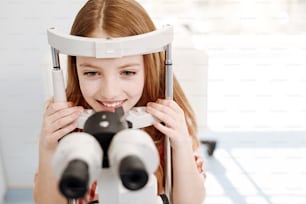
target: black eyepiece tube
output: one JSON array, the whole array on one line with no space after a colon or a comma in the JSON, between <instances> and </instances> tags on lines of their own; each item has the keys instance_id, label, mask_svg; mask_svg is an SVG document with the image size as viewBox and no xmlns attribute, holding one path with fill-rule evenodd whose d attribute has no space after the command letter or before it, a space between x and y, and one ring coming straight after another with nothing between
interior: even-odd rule
<instances>
[{"instance_id":1,"label":"black eyepiece tube","mask_svg":"<svg viewBox=\"0 0 306 204\"><path fill-rule=\"evenodd\" d=\"M124 187L130 190L136 191L142 188L147 184L148 180L148 174L142 161L136 156L126 156L120 163L119 169L119 173L121 180L121 181Z\"/></svg>"},{"instance_id":2,"label":"black eyepiece tube","mask_svg":"<svg viewBox=\"0 0 306 204\"><path fill-rule=\"evenodd\" d=\"M87 163L81 160L76 159L69 162L69 163L64 171L60 180L59 187L60 191L66 198L71 199L76 199L84 197L88 189L89 177L89 172Z\"/></svg>"}]
</instances>

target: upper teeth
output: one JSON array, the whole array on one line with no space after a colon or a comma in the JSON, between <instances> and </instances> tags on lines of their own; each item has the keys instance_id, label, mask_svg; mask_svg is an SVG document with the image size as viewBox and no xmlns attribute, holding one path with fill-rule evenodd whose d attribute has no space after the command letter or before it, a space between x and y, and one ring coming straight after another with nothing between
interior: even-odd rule
<instances>
[{"instance_id":1,"label":"upper teeth","mask_svg":"<svg viewBox=\"0 0 306 204\"><path fill-rule=\"evenodd\" d=\"M103 102L103 106L104 105L107 107L113 108L120 105L121 103L121 102L107 103Z\"/></svg>"}]
</instances>

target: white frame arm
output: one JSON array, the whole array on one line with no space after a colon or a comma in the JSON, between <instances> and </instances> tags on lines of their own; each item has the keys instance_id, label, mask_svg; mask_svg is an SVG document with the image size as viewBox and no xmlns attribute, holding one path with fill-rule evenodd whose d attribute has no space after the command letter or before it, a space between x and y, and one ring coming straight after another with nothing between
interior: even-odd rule
<instances>
[{"instance_id":1,"label":"white frame arm","mask_svg":"<svg viewBox=\"0 0 306 204\"><path fill-rule=\"evenodd\" d=\"M116 38L94 38L75 36L67 34L62 34L54 28L49 28L47 31L48 38L48 42L50 46L56 49L61 53L73 56L83 56L101 58L117 58L125 56L129 56L133 55L154 53L165 50L167 45L172 42L173 38L173 26L168 25L160 29L151 32L133 36Z\"/></svg>"}]
</instances>

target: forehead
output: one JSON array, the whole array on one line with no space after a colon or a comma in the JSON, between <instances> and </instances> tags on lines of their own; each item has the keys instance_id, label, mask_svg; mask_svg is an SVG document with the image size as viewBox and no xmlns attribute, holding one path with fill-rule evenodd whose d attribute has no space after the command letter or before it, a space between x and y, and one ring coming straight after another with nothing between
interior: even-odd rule
<instances>
[{"instance_id":1,"label":"forehead","mask_svg":"<svg viewBox=\"0 0 306 204\"><path fill-rule=\"evenodd\" d=\"M93 65L112 66L122 66L128 64L138 64L143 65L143 56L141 55L136 55L132 56L127 56L119 58L102 58L86 57L82 57L80 56L76 57L77 61L77 65L87 64L89 65Z\"/></svg>"}]
</instances>

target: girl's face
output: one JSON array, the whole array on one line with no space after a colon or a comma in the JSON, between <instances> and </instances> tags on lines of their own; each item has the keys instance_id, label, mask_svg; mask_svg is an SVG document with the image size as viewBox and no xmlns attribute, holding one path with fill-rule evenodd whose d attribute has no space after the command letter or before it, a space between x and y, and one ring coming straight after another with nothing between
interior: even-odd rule
<instances>
[{"instance_id":1,"label":"girl's face","mask_svg":"<svg viewBox=\"0 0 306 204\"><path fill-rule=\"evenodd\" d=\"M139 100L141 98L144 86L144 64L142 55L138 55L136 56L128 56L120 58L100 59L89 57L77 57L77 70L80 88L84 98L89 105L96 111L113 111L117 108L122 106L125 112L131 109Z\"/></svg>"}]
</instances>

